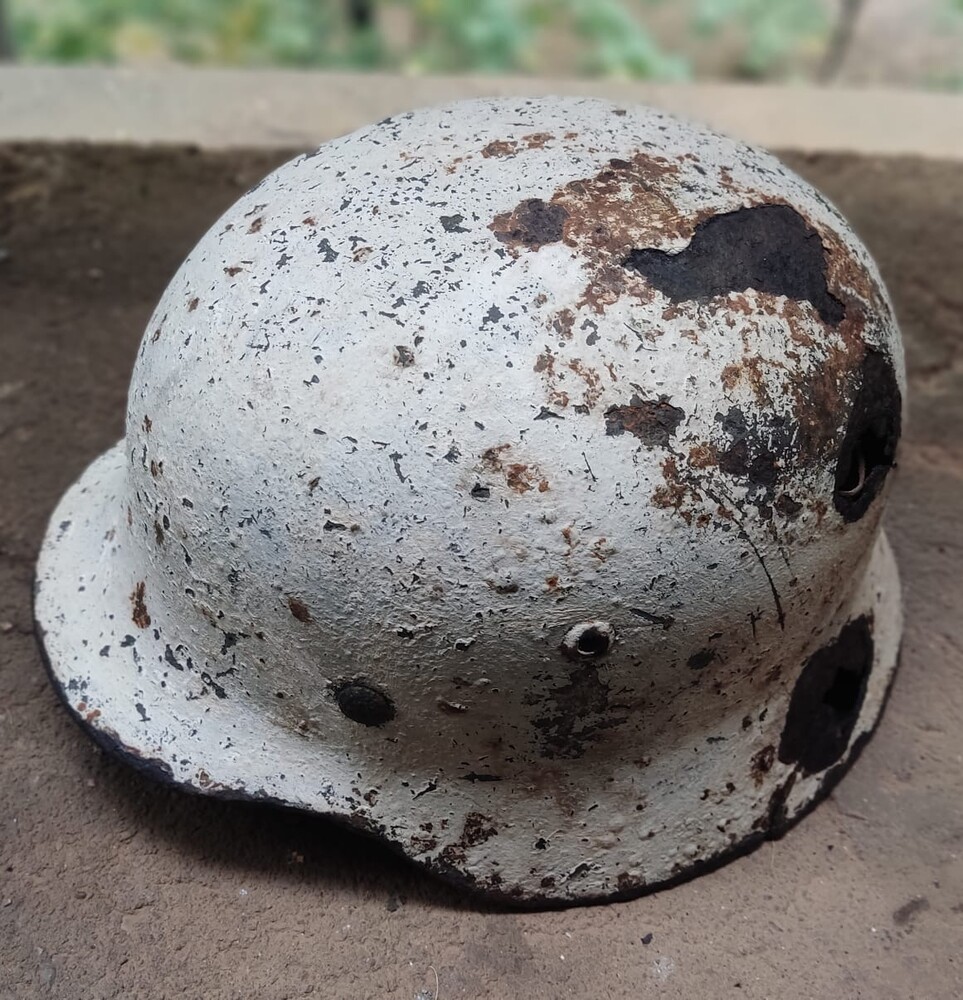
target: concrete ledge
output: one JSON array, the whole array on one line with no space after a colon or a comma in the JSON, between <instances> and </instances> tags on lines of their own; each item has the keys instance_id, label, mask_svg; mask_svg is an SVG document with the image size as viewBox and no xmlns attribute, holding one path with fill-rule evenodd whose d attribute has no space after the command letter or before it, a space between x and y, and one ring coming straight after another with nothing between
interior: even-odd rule
<instances>
[{"instance_id":1,"label":"concrete ledge","mask_svg":"<svg viewBox=\"0 0 963 1000\"><path fill-rule=\"evenodd\" d=\"M152 143L190 143L211 149L235 147L309 147L382 117L416 107L472 96L495 95L581 94L654 105L705 123L765 147L816 152L850 152L875 155L913 154L930 158L963 159L963 96L879 89L859 90L729 84L696 85L654 85L616 81L479 76L429 77L263 70L0 67L0 142L29 140Z\"/></svg>"}]
</instances>

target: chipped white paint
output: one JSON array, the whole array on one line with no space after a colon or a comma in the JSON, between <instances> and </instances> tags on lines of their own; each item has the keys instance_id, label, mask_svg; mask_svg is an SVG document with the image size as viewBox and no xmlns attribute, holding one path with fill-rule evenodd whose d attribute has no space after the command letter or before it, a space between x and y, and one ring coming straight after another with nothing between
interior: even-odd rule
<instances>
[{"instance_id":1,"label":"chipped white paint","mask_svg":"<svg viewBox=\"0 0 963 1000\"><path fill-rule=\"evenodd\" d=\"M131 384L126 439L93 463L54 513L38 567L37 614L55 683L96 738L176 782L210 794L268 799L349 819L449 877L522 901L578 901L651 888L780 828L809 804L876 721L895 663L901 625L896 569L879 525L904 383L899 335L874 265L835 210L770 156L654 112L583 99L471 102L387 120L288 163L239 200L201 241L172 281L146 331Z\"/></svg>"}]
</instances>

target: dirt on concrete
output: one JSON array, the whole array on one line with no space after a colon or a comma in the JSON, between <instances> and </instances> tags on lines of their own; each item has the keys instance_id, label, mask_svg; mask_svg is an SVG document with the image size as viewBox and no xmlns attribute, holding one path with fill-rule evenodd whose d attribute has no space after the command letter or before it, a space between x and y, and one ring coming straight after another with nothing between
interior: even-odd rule
<instances>
[{"instance_id":1,"label":"dirt on concrete","mask_svg":"<svg viewBox=\"0 0 963 1000\"><path fill-rule=\"evenodd\" d=\"M889 527L903 573L907 618L902 667L878 733L833 795L782 839L695 881L632 902L555 912L519 913L478 905L379 847L322 820L273 809L192 797L160 787L104 756L68 718L48 684L32 629L30 581L45 522L60 495L91 459L120 438L129 372L149 313L180 259L223 208L288 153L203 153L191 150L20 146L0 151L0 1000L102 1000L350 998L361 1000L624 998L950 1000L963 994L963 523L963 164L821 155L785 158L830 195L853 222L881 264L904 326L911 377L911 413Z\"/></svg>"}]
</instances>

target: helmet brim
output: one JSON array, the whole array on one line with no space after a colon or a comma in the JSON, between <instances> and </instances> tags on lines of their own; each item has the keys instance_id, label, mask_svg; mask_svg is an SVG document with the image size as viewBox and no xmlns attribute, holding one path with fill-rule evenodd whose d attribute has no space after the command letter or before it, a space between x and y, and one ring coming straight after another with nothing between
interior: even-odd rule
<instances>
[{"instance_id":1,"label":"helmet brim","mask_svg":"<svg viewBox=\"0 0 963 1000\"><path fill-rule=\"evenodd\" d=\"M385 841L408 854L360 810L338 761L330 759L330 773L323 773L326 761L315 745L237 700L220 698L216 680L172 664L168 644L150 624L147 612L133 625L131 612L140 570L126 530L126 457L123 441L94 461L64 496L50 519L37 567L34 614L52 684L71 713L99 745L155 779L201 794L271 803L329 816L376 833ZM872 622L873 661L860 709L845 750L830 767L812 774L793 773L791 782L773 772L773 788L761 788L758 815L748 815L742 832L681 861L660 855L661 866L642 881L611 877L611 890L587 892L576 883L549 888L512 885L478 885L469 872L416 855L412 859L476 892L521 906L554 906L632 897L693 876L784 832L832 788L858 754L879 719L897 665L902 624L898 571L889 544L881 531L863 579L835 620L841 624L864 617ZM505 781L476 787L480 810L500 817L499 850L523 855L531 849L526 800ZM514 829L519 842L510 843ZM189 635L181 640L190 649Z\"/></svg>"}]
</instances>

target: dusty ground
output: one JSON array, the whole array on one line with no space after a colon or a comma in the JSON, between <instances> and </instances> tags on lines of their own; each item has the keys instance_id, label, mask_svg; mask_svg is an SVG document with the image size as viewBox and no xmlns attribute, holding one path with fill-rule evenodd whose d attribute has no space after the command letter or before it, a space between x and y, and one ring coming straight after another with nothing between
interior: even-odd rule
<instances>
[{"instance_id":1,"label":"dusty ground","mask_svg":"<svg viewBox=\"0 0 963 1000\"><path fill-rule=\"evenodd\" d=\"M33 564L46 519L59 495L92 457L119 438L128 374L146 317L177 262L219 211L281 156L8 146L0 154L0 336L0 1000L54 997L64 1000L315 997L414 1000L438 992L439 998L677 998L949 1000L963 994L963 587L963 284L963 165L821 156L790 161L836 199L875 252L896 300L907 337L913 391L911 421L889 525L904 575L908 622L903 665L879 732L835 794L784 839L686 885L630 903L549 913L501 912L475 905L381 850L321 821L261 808L197 799L159 788L102 756L68 719L48 685L31 629L30 589Z\"/></svg>"}]
</instances>

